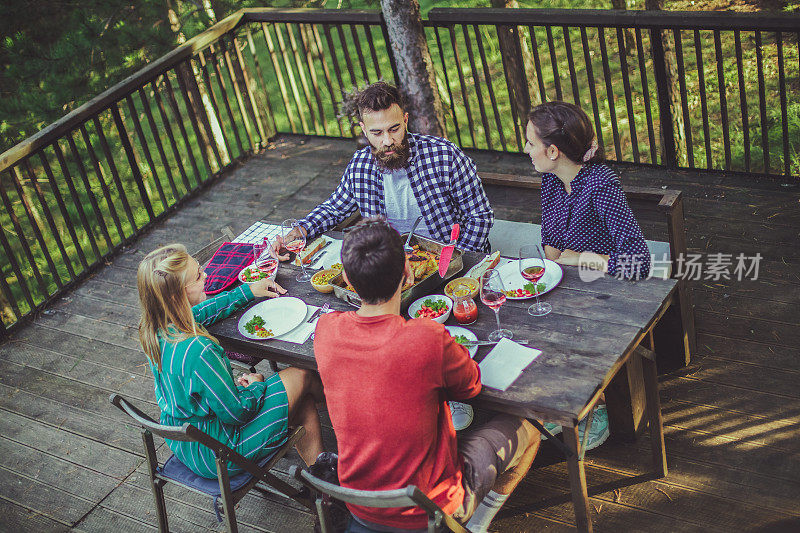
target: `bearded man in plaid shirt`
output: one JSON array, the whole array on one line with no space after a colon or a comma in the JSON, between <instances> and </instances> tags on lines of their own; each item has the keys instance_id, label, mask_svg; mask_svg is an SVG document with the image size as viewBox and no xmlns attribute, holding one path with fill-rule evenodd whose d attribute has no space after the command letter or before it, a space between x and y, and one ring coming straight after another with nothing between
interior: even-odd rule
<instances>
[{"instance_id":1,"label":"bearded man in plaid shirt","mask_svg":"<svg viewBox=\"0 0 800 533\"><path fill-rule=\"evenodd\" d=\"M448 242L452 225L459 222L461 230L457 245L461 249L483 252L489 252L488 236L494 219L493 212L476 171L475 163L447 139L407 132L408 113L404 112L399 90L384 82L377 82L360 93L357 100L360 126L371 145L355 153L344 173L339 185L329 198L301 220L297 231L304 231L308 240L334 227L358 209L364 217L382 216L402 234L408 232L416 219L422 215L422 222L414 233L444 243ZM280 243L275 243L277 253Z\"/></svg>"}]
</instances>

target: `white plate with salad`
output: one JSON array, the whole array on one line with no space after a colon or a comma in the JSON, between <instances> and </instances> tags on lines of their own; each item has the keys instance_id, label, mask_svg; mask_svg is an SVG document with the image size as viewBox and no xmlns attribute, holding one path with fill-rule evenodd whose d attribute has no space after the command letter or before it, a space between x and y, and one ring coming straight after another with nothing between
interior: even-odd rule
<instances>
[{"instance_id":1,"label":"white plate with salad","mask_svg":"<svg viewBox=\"0 0 800 533\"><path fill-rule=\"evenodd\" d=\"M560 265L548 259L544 259L545 271L543 276L537 283L527 280L521 275L519 267L519 258L508 262L495 268L500 273L506 292L507 298L513 300L522 300L535 297L537 291L540 296L552 290L559 284L563 277L563 271ZM542 259L530 258L525 258L523 265L528 266L542 266Z\"/></svg>"},{"instance_id":2,"label":"white plate with salad","mask_svg":"<svg viewBox=\"0 0 800 533\"><path fill-rule=\"evenodd\" d=\"M238 325L239 333L248 339L263 340L282 335L292 330L303 322L307 313L307 304L296 297L279 297L262 301L253 306L244 313L239 320Z\"/></svg>"},{"instance_id":3,"label":"white plate with salad","mask_svg":"<svg viewBox=\"0 0 800 533\"><path fill-rule=\"evenodd\" d=\"M468 342L477 342L478 340L477 336L470 330L459 326L445 326L448 331L458 343L466 346ZM473 345L471 346L467 346L470 357L473 359L478 350L478 345Z\"/></svg>"}]
</instances>

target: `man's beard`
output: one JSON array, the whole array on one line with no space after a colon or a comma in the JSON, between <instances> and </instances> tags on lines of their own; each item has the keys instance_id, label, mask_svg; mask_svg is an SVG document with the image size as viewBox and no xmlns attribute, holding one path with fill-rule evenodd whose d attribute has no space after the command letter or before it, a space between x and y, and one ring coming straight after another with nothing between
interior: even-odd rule
<instances>
[{"instance_id":1,"label":"man's beard","mask_svg":"<svg viewBox=\"0 0 800 533\"><path fill-rule=\"evenodd\" d=\"M374 146L370 145L371 153L382 167L391 170L395 170L407 167L410 149L407 132L400 144L396 144L378 150ZM391 154L387 154L386 151L394 151Z\"/></svg>"}]
</instances>

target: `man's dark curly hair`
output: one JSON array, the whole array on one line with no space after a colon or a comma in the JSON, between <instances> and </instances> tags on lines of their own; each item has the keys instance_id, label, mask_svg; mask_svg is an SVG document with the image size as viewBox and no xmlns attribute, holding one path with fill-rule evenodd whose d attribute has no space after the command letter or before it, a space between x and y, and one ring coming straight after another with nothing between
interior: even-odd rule
<instances>
[{"instance_id":1,"label":"man's dark curly hair","mask_svg":"<svg viewBox=\"0 0 800 533\"><path fill-rule=\"evenodd\" d=\"M405 267L405 254L401 237L382 217L376 217L367 220L350 231L344 239L341 254L343 267L348 280L364 303L372 305L387 301L393 296L399 285L403 276Z\"/></svg>"},{"instance_id":2,"label":"man's dark curly hair","mask_svg":"<svg viewBox=\"0 0 800 533\"><path fill-rule=\"evenodd\" d=\"M381 111L390 108L393 104L397 104L402 110L404 106L399 90L395 87L383 81L379 81L366 87L364 90L359 93L356 100L359 120L363 120L363 113L368 112Z\"/></svg>"}]
</instances>

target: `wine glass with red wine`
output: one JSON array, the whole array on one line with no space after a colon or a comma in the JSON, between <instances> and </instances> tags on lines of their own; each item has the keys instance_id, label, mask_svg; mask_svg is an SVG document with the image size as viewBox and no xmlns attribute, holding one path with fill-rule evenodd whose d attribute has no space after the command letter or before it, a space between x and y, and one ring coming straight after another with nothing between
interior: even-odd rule
<instances>
[{"instance_id":1,"label":"wine glass with red wine","mask_svg":"<svg viewBox=\"0 0 800 533\"><path fill-rule=\"evenodd\" d=\"M305 248L306 244L305 234L301 231L293 231L300 225L296 219L287 219L282 224L281 234L284 246L289 252L293 252L299 259L299 253ZM312 276L305 268L305 264L300 260L302 271L294 278L299 282L305 282L310 280Z\"/></svg>"},{"instance_id":2,"label":"wine glass with red wine","mask_svg":"<svg viewBox=\"0 0 800 533\"><path fill-rule=\"evenodd\" d=\"M499 272L493 269L489 269L481 276L480 285L480 293L481 301L495 312L497 323L497 329L489 334L488 339L491 341L498 341L504 338L512 338L513 334L510 330L502 329L499 316L499 311L506 300L505 288Z\"/></svg>"},{"instance_id":3,"label":"wine glass with red wine","mask_svg":"<svg viewBox=\"0 0 800 533\"><path fill-rule=\"evenodd\" d=\"M528 308L528 313L533 316L544 316L552 311L552 306L548 303L542 303L539 298L538 282L544 276L546 264L545 258L540 245L525 245L520 248L519 253L519 270L523 278L533 283L536 302Z\"/></svg>"}]
</instances>

